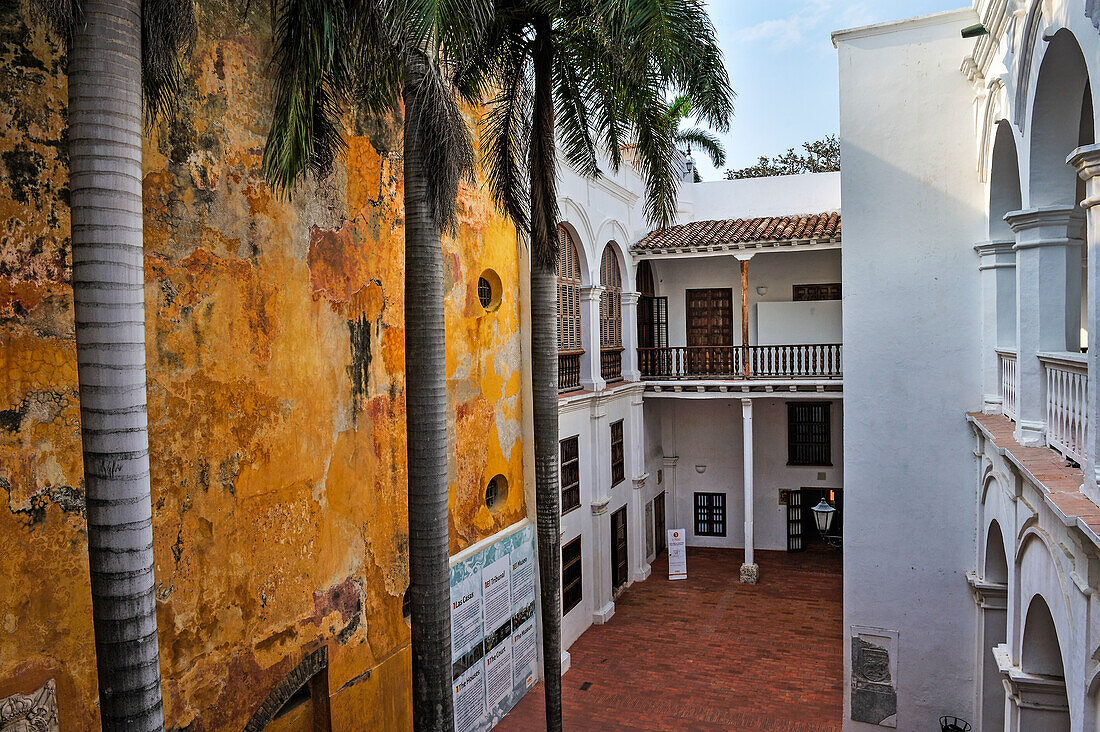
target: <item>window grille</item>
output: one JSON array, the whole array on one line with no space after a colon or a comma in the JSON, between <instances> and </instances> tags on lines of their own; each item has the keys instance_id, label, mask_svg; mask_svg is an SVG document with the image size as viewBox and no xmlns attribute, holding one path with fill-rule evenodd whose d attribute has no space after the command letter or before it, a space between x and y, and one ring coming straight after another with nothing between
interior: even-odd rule
<instances>
[{"instance_id":1,"label":"window grille","mask_svg":"<svg viewBox=\"0 0 1100 732\"><path fill-rule=\"evenodd\" d=\"M623 421L620 420L611 424L611 467L612 487L623 481L625 477L624 444L623 429Z\"/></svg>"},{"instance_id":2,"label":"window grille","mask_svg":"<svg viewBox=\"0 0 1100 732\"><path fill-rule=\"evenodd\" d=\"M561 491L561 513L565 514L580 506L579 462L579 439L577 435L560 441L560 469Z\"/></svg>"},{"instance_id":3,"label":"window grille","mask_svg":"<svg viewBox=\"0 0 1100 732\"><path fill-rule=\"evenodd\" d=\"M694 497L695 519L695 528L694 532L696 536L726 537L726 495L722 493L713 493L695 492Z\"/></svg>"},{"instance_id":4,"label":"window grille","mask_svg":"<svg viewBox=\"0 0 1100 732\"><path fill-rule=\"evenodd\" d=\"M564 227L558 227L559 244L558 275L558 348L560 352L583 351L581 337L581 309L580 302L581 268L575 242Z\"/></svg>"},{"instance_id":5,"label":"window grille","mask_svg":"<svg viewBox=\"0 0 1100 732\"><path fill-rule=\"evenodd\" d=\"M497 503L499 490L496 477L493 477L488 483L485 490L485 504L489 509L493 509Z\"/></svg>"},{"instance_id":6,"label":"window grille","mask_svg":"<svg viewBox=\"0 0 1100 732\"><path fill-rule=\"evenodd\" d=\"M831 417L830 402L788 402L788 464L804 466L831 466Z\"/></svg>"},{"instance_id":7,"label":"window grille","mask_svg":"<svg viewBox=\"0 0 1100 732\"><path fill-rule=\"evenodd\" d=\"M566 614L580 603L582 599L582 569L581 536L562 546L562 615Z\"/></svg>"},{"instance_id":8,"label":"window grille","mask_svg":"<svg viewBox=\"0 0 1100 732\"><path fill-rule=\"evenodd\" d=\"M477 291L479 301L483 308L488 309L492 303L492 289L488 280L481 276L478 281Z\"/></svg>"},{"instance_id":9,"label":"window grille","mask_svg":"<svg viewBox=\"0 0 1100 732\"><path fill-rule=\"evenodd\" d=\"M813 284L793 285L793 301L813 301L840 300L842 295L841 287L841 283L828 283L824 284Z\"/></svg>"}]
</instances>

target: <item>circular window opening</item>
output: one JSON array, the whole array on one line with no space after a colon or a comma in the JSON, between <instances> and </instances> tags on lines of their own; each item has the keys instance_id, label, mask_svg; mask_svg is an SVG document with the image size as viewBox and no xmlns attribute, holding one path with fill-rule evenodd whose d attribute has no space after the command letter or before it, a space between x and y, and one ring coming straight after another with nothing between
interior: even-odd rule
<instances>
[{"instance_id":1,"label":"circular window opening","mask_svg":"<svg viewBox=\"0 0 1100 732\"><path fill-rule=\"evenodd\" d=\"M494 311L500 306L502 286L499 276L491 269L486 269L479 278L477 289L478 299L482 307L489 312Z\"/></svg>"},{"instance_id":2,"label":"circular window opening","mask_svg":"<svg viewBox=\"0 0 1100 732\"><path fill-rule=\"evenodd\" d=\"M411 627L411 599L410 588L407 588L402 598L402 614L406 623Z\"/></svg>"},{"instance_id":3,"label":"circular window opening","mask_svg":"<svg viewBox=\"0 0 1100 732\"><path fill-rule=\"evenodd\" d=\"M498 475L489 480L486 486L484 495L485 503L488 509L495 513L499 512L504 505L506 500L508 487L506 478L502 475Z\"/></svg>"}]
</instances>

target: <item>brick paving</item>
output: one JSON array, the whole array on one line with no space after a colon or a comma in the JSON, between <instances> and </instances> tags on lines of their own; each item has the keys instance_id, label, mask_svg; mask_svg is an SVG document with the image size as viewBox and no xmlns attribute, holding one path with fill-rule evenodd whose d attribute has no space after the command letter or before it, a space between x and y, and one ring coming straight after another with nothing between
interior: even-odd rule
<instances>
[{"instance_id":1,"label":"brick paving","mask_svg":"<svg viewBox=\"0 0 1100 732\"><path fill-rule=\"evenodd\" d=\"M615 615L607 625L594 625L571 646L572 668L562 677L565 730L692 730L781 730L785 732L816 732L841 729L843 681L841 553L832 549L806 553L756 552L762 575L759 585L740 585L737 574L744 555L741 550L688 548L688 581L667 581L667 558L657 558L649 580L632 585L617 601ZM496 729L502 732L536 732L545 729L542 685L533 689Z\"/></svg>"}]
</instances>

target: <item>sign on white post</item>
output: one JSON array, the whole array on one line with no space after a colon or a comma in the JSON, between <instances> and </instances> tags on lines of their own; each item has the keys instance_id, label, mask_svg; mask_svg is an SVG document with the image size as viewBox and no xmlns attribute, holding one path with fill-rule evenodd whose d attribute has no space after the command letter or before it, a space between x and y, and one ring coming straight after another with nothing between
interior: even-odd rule
<instances>
[{"instance_id":1,"label":"sign on white post","mask_svg":"<svg viewBox=\"0 0 1100 732\"><path fill-rule=\"evenodd\" d=\"M670 529L667 531L668 537L669 580L687 579L685 533L683 529Z\"/></svg>"}]
</instances>

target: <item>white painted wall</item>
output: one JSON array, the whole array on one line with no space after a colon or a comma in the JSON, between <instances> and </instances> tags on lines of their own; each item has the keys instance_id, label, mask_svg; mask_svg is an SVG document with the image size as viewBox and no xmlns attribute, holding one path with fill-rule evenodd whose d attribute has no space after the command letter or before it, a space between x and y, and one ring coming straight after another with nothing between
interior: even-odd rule
<instances>
[{"instance_id":1,"label":"white painted wall","mask_svg":"<svg viewBox=\"0 0 1100 732\"><path fill-rule=\"evenodd\" d=\"M840 174L835 172L734 180L722 180L699 183L692 186L694 204L690 216L683 221L792 215L841 211L841 191Z\"/></svg>"},{"instance_id":2,"label":"white painted wall","mask_svg":"<svg viewBox=\"0 0 1100 732\"><path fill-rule=\"evenodd\" d=\"M832 301L788 302L761 302L756 305L756 343L760 345L842 343L842 305L840 300Z\"/></svg>"},{"instance_id":3,"label":"white painted wall","mask_svg":"<svg viewBox=\"0 0 1100 732\"><path fill-rule=\"evenodd\" d=\"M964 573L973 566L975 549L974 445L965 421L966 411L981 409L979 274L973 245L987 237L982 188L975 171L973 91L958 66L972 44L960 38L960 29L977 21L969 9L920 20L838 34L844 215L845 447L845 492L844 601L845 623L899 632L897 729L932 729L942 713L972 718L976 699L972 653L976 620ZM871 730L877 727L845 721L845 730ZM846 678L850 675L850 642L845 643ZM846 719L850 697L845 691Z\"/></svg>"}]
</instances>

